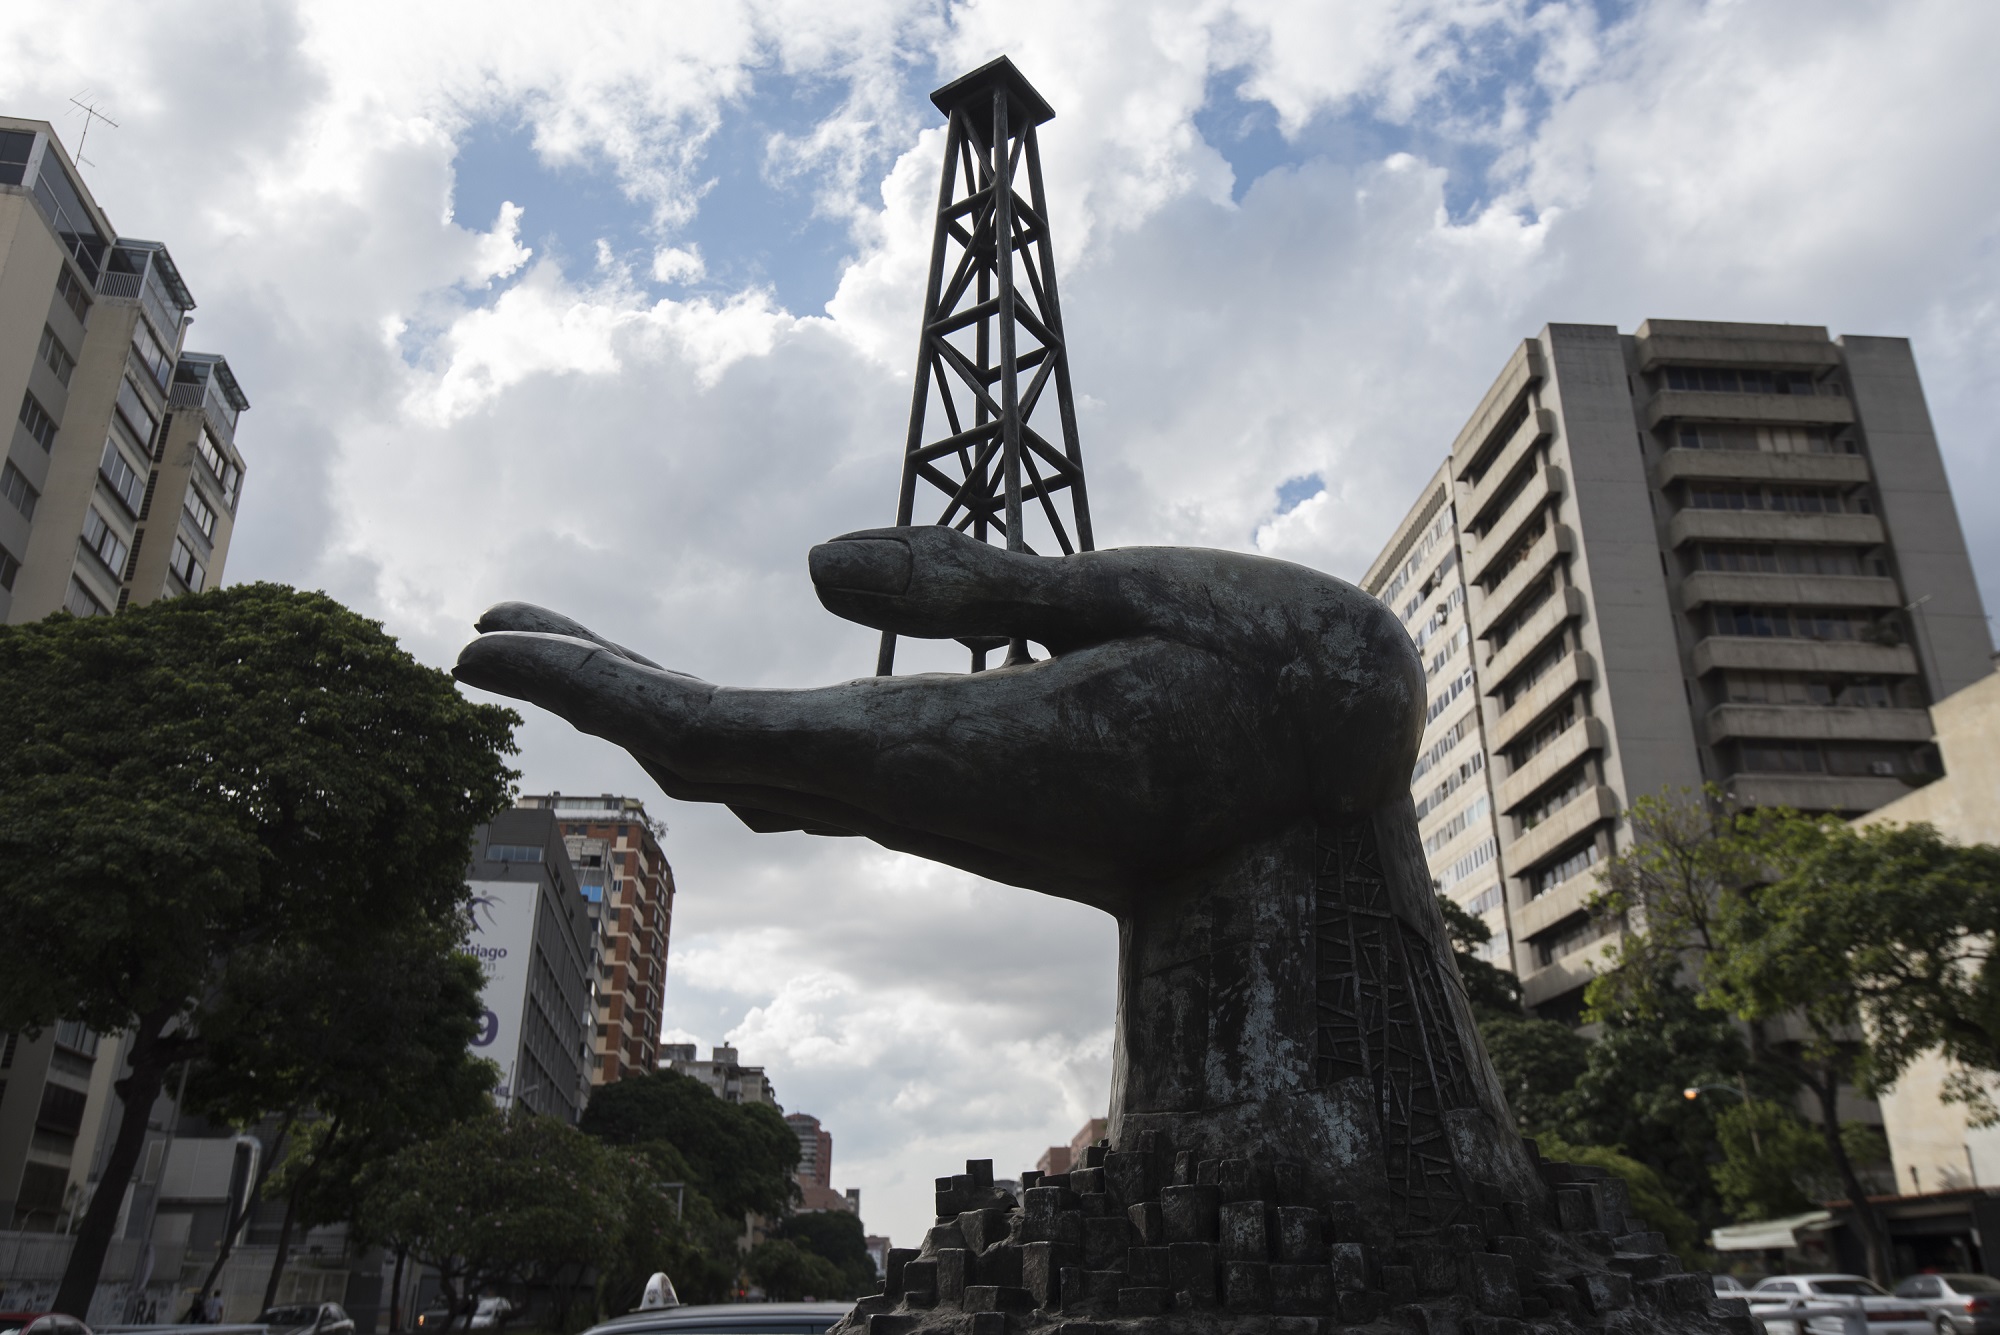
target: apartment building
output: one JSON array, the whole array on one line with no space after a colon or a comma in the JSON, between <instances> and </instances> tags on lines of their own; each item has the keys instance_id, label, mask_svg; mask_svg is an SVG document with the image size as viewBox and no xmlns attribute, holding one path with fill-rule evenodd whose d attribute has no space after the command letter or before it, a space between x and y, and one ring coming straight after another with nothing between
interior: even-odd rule
<instances>
[{"instance_id":1,"label":"apartment building","mask_svg":"<svg viewBox=\"0 0 2000 1335\"><path fill-rule=\"evenodd\" d=\"M501 812L476 832L472 849L469 951L478 958L486 975L482 995L486 1018L473 1048L500 1066L501 1082L494 1094L499 1103L575 1123L588 1099L592 1053L588 914L553 813L517 808Z\"/></svg>"},{"instance_id":2,"label":"apartment building","mask_svg":"<svg viewBox=\"0 0 2000 1335\"><path fill-rule=\"evenodd\" d=\"M659 1068L702 1081L718 1097L727 1102L743 1104L758 1103L767 1104L783 1112L772 1085L761 1066L741 1065L739 1051L732 1046L719 1045L712 1048L710 1059L697 1059L695 1044L665 1044L660 1047Z\"/></svg>"},{"instance_id":3,"label":"apartment building","mask_svg":"<svg viewBox=\"0 0 2000 1335\"><path fill-rule=\"evenodd\" d=\"M1447 464L1424 485L1420 497L1362 580L1362 587L1394 609L1422 656L1426 679L1426 720L1411 784L1421 837L1435 886L1457 904L1486 923L1493 935L1481 949L1487 959L1511 967L1511 941L1498 855L1499 825L1493 804L1466 584L1461 563L1455 487Z\"/></svg>"},{"instance_id":4,"label":"apartment building","mask_svg":"<svg viewBox=\"0 0 2000 1335\"><path fill-rule=\"evenodd\" d=\"M1367 577L1400 613L1409 602L1388 597L1419 543L1451 513L1472 652L1466 689L1473 691L1513 964L1538 1014L1575 1015L1593 964L1614 942L1586 911L1596 865L1631 839L1623 814L1637 797L1717 781L1739 806L1779 804L1856 816L1893 800L1939 772L1927 705L1990 674L1992 644L1909 343L1901 338L1831 336L1821 327L1650 320L1628 336L1609 326L1550 325L1517 348L1454 442L1445 466L1450 493L1427 520L1437 478ZM1441 882L1456 865L1439 844L1430 865ZM1420 800L1442 782L1426 774L1415 785Z\"/></svg>"},{"instance_id":5,"label":"apartment building","mask_svg":"<svg viewBox=\"0 0 2000 1335\"><path fill-rule=\"evenodd\" d=\"M520 798L521 808L550 810L556 817L577 872L591 923L594 1030L590 1081L600 1085L654 1070L658 1064L675 886L672 870L658 841L665 828L649 818L641 799L613 795L581 796L551 794Z\"/></svg>"},{"instance_id":6,"label":"apartment building","mask_svg":"<svg viewBox=\"0 0 2000 1335\"><path fill-rule=\"evenodd\" d=\"M84 617L207 587L220 580L245 473L234 430L248 402L225 358L182 347L195 302L165 245L119 236L46 122L0 117L0 401L16 409L0 478L0 618L19 624L65 609Z\"/></svg>"}]
</instances>

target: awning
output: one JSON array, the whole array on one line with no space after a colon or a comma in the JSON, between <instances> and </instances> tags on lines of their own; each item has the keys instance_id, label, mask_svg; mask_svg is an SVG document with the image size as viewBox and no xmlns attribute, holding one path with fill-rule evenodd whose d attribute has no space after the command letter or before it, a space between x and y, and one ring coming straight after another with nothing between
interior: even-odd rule
<instances>
[{"instance_id":1,"label":"awning","mask_svg":"<svg viewBox=\"0 0 2000 1335\"><path fill-rule=\"evenodd\" d=\"M1820 1210L1787 1217L1722 1227L1713 1231L1710 1242L1717 1251L1755 1251L1792 1248L1798 1245L1798 1234L1821 1231L1833 1224L1834 1218L1830 1211Z\"/></svg>"}]
</instances>

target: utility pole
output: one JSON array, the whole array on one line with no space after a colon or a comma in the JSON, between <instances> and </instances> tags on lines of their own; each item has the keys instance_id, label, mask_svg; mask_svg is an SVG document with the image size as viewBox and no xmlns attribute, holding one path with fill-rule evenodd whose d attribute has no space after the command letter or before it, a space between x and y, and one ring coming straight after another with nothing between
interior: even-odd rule
<instances>
[{"instance_id":1,"label":"utility pole","mask_svg":"<svg viewBox=\"0 0 2000 1335\"><path fill-rule=\"evenodd\" d=\"M914 523L920 482L945 498L936 522L1015 551L1034 552L1026 532L1030 519L1062 555L1094 549L1036 133L1055 113L1004 55L932 93L932 102L949 119L896 521L899 526ZM972 654L972 671L984 669L987 652L1010 645L1005 638L963 639ZM1034 411L1052 398L1058 421L1050 439L1030 424ZM892 674L896 635L883 633L876 675ZM1007 664L1031 662L1024 640L1012 640Z\"/></svg>"}]
</instances>

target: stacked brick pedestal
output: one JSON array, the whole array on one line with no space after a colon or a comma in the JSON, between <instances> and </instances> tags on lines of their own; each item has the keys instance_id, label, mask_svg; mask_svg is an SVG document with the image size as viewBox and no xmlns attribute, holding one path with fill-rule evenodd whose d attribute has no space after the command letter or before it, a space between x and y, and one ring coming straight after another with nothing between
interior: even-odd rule
<instances>
[{"instance_id":1,"label":"stacked brick pedestal","mask_svg":"<svg viewBox=\"0 0 2000 1335\"><path fill-rule=\"evenodd\" d=\"M1021 1201L994 1187L990 1160L969 1162L965 1174L937 1180L938 1219L921 1248L891 1251L884 1293L860 1300L839 1335L1014 1335L1048 1329L1051 1335L1329 1335L1351 1326L1400 1335L1525 1335L1581 1329L1757 1335L1742 1302L1715 1299L1707 1275L1684 1273L1662 1238L1632 1214L1624 1182L1599 1169L1539 1161L1544 1199L1510 1201L1497 1189L1474 1183L1461 1222L1417 1236L1376 1229L1356 1203L1310 1201L1297 1165L1177 1155L1147 1132L1129 1152L1093 1146L1081 1167L1061 1176L1024 1175Z\"/></svg>"}]
</instances>

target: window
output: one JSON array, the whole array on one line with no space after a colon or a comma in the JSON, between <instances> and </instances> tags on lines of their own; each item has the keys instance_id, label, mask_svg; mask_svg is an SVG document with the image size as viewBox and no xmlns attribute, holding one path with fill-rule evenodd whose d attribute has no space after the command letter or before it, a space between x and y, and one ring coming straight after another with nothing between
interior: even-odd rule
<instances>
[{"instance_id":1,"label":"window","mask_svg":"<svg viewBox=\"0 0 2000 1335\"><path fill-rule=\"evenodd\" d=\"M1690 485L1687 490L1687 509L1737 510L1837 514L1845 512L1840 494L1831 488L1789 487L1701 483ZM1867 513L1866 506L1860 506L1857 511Z\"/></svg>"},{"instance_id":2,"label":"window","mask_svg":"<svg viewBox=\"0 0 2000 1335\"><path fill-rule=\"evenodd\" d=\"M135 321L132 338L132 346L140 361L163 393L170 383L173 366L171 357L161 345L144 319Z\"/></svg>"},{"instance_id":3,"label":"window","mask_svg":"<svg viewBox=\"0 0 2000 1335\"><path fill-rule=\"evenodd\" d=\"M1767 638L1797 638L1829 641L1881 640L1883 635L1865 614L1843 610L1807 609L1734 605L1711 608L1710 623L1714 635Z\"/></svg>"},{"instance_id":4,"label":"window","mask_svg":"<svg viewBox=\"0 0 2000 1335\"><path fill-rule=\"evenodd\" d=\"M1891 682L1879 678L1823 676L1792 672L1731 671L1723 675L1726 702L1788 706L1834 706L1852 708L1897 708L1897 694Z\"/></svg>"},{"instance_id":5,"label":"window","mask_svg":"<svg viewBox=\"0 0 2000 1335\"><path fill-rule=\"evenodd\" d=\"M1684 391L1802 395L1811 396L1818 392L1813 376L1807 371L1746 368L1668 367L1662 377L1664 388Z\"/></svg>"},{"instance_id":6,"label":"window","mask_svg":"<svg viewBox=\"0 0 2000 1335\"><path fill-rule=\"evenodd\" d=\"M487 846L486 857L487 861L508 862L531 862L540 863L543 859L543 850L541 846L495 844Z\"/></svg>"},{"instance_id":7,"label":"window","mask_svg":"<svg viewBox=\"0 0 2000 1335\"><path fill-rule=\"evenodd\" d=\"M1413 785L1445 756L1455 745L1472 731L1475 725L1473 713L1468 712L1436 740L1414 768L1411 781Z\"/></svg>"},{"instance_id":8,"label":"window","mask_svg":"<svg viewBox=\"0 0 2000 1335\"><path fill-rule=\"evenodd\" d=\"M76 616L85 618L105 614L106 610L94 595L73 575L64 604L64 609Z\"/></svg>"},{"instance_id":9,"label":"window","mask_svg":"<svg viewBox=\"0 0 2000 1335\"><path fill-rule=\"evenodd\" d=\"M32 521L39 494L10 460L0 470L0 493L26 518Z\"/></svg>"},{"instance_id":10,"label":"window","mask_svg":"<svg viewBox=\"0 0 2000 1335\"><path fill-rule=\"evenodd\" d=\"M29 392L25 396L18 415L20 421L45 451L50 450L57 431L56 422Z\"/></svg>"},{"instance_id":11,"label":"window","mask_svg":"<svg viewBox=\"0 0 2000 1335\"><path fill-rule=\"evenodd\" d=\"M75 364L74 359L51 328L45 325L37 354L39 359L48 366L61 384L68 386Z\"/></svg>"},{"instance_id":12,"label":"window","mask_svg":"<svg viewBox=\"0 0 2000 1335\"><path fill-rule=\"evenodd\" d=\"M191 592L201 592L204 583L205 571L182 536L176 535L169 559L169 568Z\"/></svg>"},{"instance_id":13,"label":"window","mask_svg":"<svg viewBox=\"0 0 2000 1335\"><path fill-rule=\"evenodd\" d=\"M1439 889L1447 888L1468 876L1493 860L1497 852L1496 842L1490 837L1452 864L1439 879Z\"/></svg>"},{"instance_id":14,"label":"window","mask_svg":"<svg viewBox=\"0 0 2000 1335\"><path fill-rule=\"evenodd\" d=\"M1518 829L1523 833L1536 827L1591 786L1586 766L1579 765L1571 768L1531 804L1517 813Z\"/></svg>"},{"instance_id":15,"label":"window","mask_svg":"<svg viewBox=\"0 0 2000 1335\"><path fill-rule=\"evenodd\" d=\"M1435 809L1464 783L1484 771L1484 755L1475 751L1466 761L1462 763L1416 804L1416 816L1420 820L1430 811ZM1462 723L1452 731L1457 734ZM1421 766L1419 773L1429 767Z\"/></svg>"},{"instance_id":16,"label":"window","mask_svg":"<svg viewBox=\"0 0 2000 1335\"><path fill-rule=\"evenodd\" d=\"M1598 859L1598 851L1594 841L1572 850L1557 861L1534 873L1529 878L1530 899L1537 897L1593 866Z\"/></svg>"},{"instance_id":17,"label":"window","mask_svg":"<svg viewBox=\"0 0 2000 1335\"><path fill-rule=\"evenodd\" d=\"M1696 556L1701 569L1724 572L1856 576L1862 574L1860 558L1854 548L1792 545L1704 544L1697 548Z\"/></svg>"},{"instance_id":18,"label":"window","mask_svg":"<svg viewBox=\"0 0 2000 1335\"><path fill-rule=\"evenodd\" d=\"M216 514L191 485L186 491L184 497L184 509L204 538L212 539L216 522Z\"/></svg>"},{"instance_id":19,"label":"window","mask_svg":"<svg viewBox=\"0 0 2000 1335\"><path fill-rule=\"evenodd\" d=\"M1683 423L1678 428L1673 442L1681 448L1803 454L1854 454L1858 452L1855 441L1849 437L1831 435L1824 428L1797 426L1755 426L1709 423Z\"/></svg>"},{"instance_id":20,"label":"window","mask_svg":"<svg viewBox=\"0 0 2000 1335\"><path fill-rule=\"evenodd\" d=\"M1498 885L1494 885L1464 905L1465 910L1476 917L1499 908L1502 902L1502 888Z\"/></svg>"},{"instance_id":21,"label":"window","mask_svg":"<svg viewBox=\"0 0 2000 1335\"><path fill-rule=\"evenodd\" d=\"M229 460L205 424L197 438L197 449L205 464L223 488L225 503L233 505L237 485L240 478L240 471L234 463Z\"/></svg>"},{"instance_id":22,"label":"window","mask_svg":"<svg viewBox=\"0 0 2000 1335\"><path fill-rule=\"evenodd\" d=\"M36 138L33 133L17 131L0 131L0 184L19 185L25 180L26 166Z\"/></svg>"},{"instance_id":23,"label":"window","mask_svg":"<svg viewBox=\"0 0 2000 1335\"><path fill-rule=\"evenodd\" d=\"M80 194L54 152L44 152L33 193L35 198L63 245L91 283L97 282L105 258L106 244L82 203Z\"/></svg>"},{"instance_id":24,"label":"window","mask_svg":"<svg viewBox=\"0 0 2000 1335\"><path fill-rule=\"evenodd\" d=\"M1511 747L1508 753L1512 770L1517 770L1568 730L1577 717L1577 701L1572 698L1565 701L1521 740Z\"/></svg>"},{"instance_id":25,"label":"window","mask_svg":"<svg viewBox=\"0 0 2000 1335\"><path fill-rule=\"evenodd\" d=\"M86 322L92 298L86 285L79 280L68 266L64 265L59 274L57 285L57 293L66 303L80 323Z\"/></svg>"},{"instance_id":26,"label":"window","mask_svg":"<svg viewBox=\"0 0 2000 1335\"><path fill-rule=\"evenodd\" d=\"M3 547L0 547L0 589L12 590L20 568L20 563L14 555Z\"/></svg>"},{"instance_id":27,"label":"window","mask_svg":"<svg viewBox=\"0 0 2000 1335\"><path fill-rule=\"evenodd\" d=\"M116 401L119 414L142 448L150 449L158 421L130 378L121 379Z\"/></svg>"},{"instance_id":28,"label":"window","mask_svg":"<svg viewBox=\"0 0 2000 1335\"><path fill-rule=\"evenodd\" d=\"M1441 713L1465 690L1473 685L1473 672L1471 668L1467 668L1437 697L1433 699L1429 705L1426 722L1432 721Z\"/></svg>"},{"instance_id":29,"label":"window","mask_svg":"<svg viewBox=\"0 0 2000 1335\"><path fill-rule=\"evenodd\" d=\"M100 475L127 510L137 516L145 484L126 458L114 439L107 439L100 463Z\"/></svg>"},{"instance_id":30,"label":"window","mask_svg":"<svg viewBox=\"0 0 2000 1335\"><path fill-rule=\"evenodd\" d=\"M1586 915L1573 915L1555 928L1532 939L1536 961L1540 966L1545 967L1603 938L1609 930L1606 925Z\"/></svg>"},{"instance_id":31,"label":"window","mask_svg":"<svg viewBox=\"0 0 2000 1335\"><path fill-rule=\"evenodd\" d=\"M56 1024L54 1030L54 1041L57 1045L87 1057L96 1055L99 1044L99 1036L86 1025L75 1020L63 1020Z\"/></svg>"},{"instance_id":32,"label":"window","mask_svg":"<svg viewBox=\"0 0 2000 1335\"><path fill-rule=\"evenodd\" d=\"M100 559L116 580L122 578L122 568L130 548L93 504L87 511L82 538L84 546Z\"/></svg>"},{"instance_id":33,"label":"window","mask_svg":"<svg viewBox=\"0 0 2000 1335\"><path fill-rule=\"evenodd\" d=\"M1426 857L1433 856L1443 847L1487 814L1489 805L1487 797L1482 795L1433 833L1424 843Z\"/></svg>"},{"instance_id":34,"label":"window","mask_svg":"<svg viewBox=\"0 0 2000 1335\"><path fill-rule=\"evenodd\" d=\"M1510 708L1536 684L1561 664L1571 654L1571 647L1566 636L1559 636L1549 647L1541 652L1524 668L1509 679L1501 693L1503 711Z\"/></svg>"}]
</instances>

